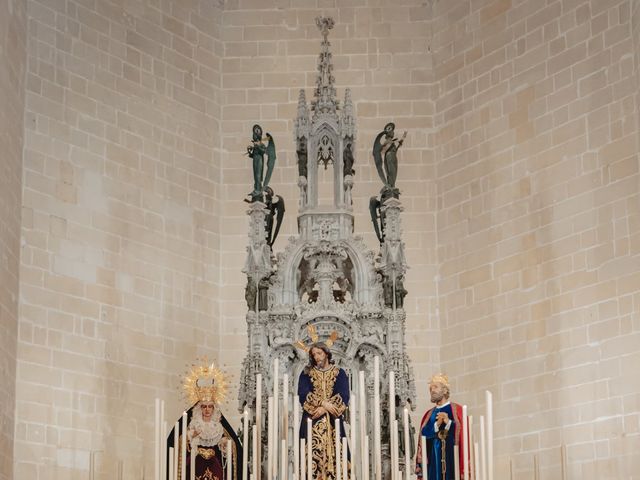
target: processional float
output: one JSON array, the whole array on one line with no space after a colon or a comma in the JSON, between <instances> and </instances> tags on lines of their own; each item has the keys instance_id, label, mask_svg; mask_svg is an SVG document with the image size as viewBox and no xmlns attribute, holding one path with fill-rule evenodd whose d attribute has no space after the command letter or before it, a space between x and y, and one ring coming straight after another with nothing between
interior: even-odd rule
<instances>
[{"instance_id":1,"label":"processional float","mask_svg":"<svg viewBox=\"0 0 640 480\"><path fill-rule=\"evenodd\" d=\"M275 141L269 133L264 139L262 127L254 124L247 154L253 161L254 189L248 194L249 240L245 265L248 338L247 354L243 362L239 390L239 410L243 413L238 459L243 464L228 470L230 477L257 480L311 480L320 477L312 471L310 438L298 438L301 406L296 394L298 378L309 360L308 354L295 345L330 340L334 362L349 373L350 398L346 437L340 438L337 420L335 428L335 468L329 480L398 480L415 478L412 472L416 437L408 412L415 409L415 381L405 345L404 277L407 269L402 236L400 190L396 187L397 153L407 134L397 139L394 124L389 122L373 141L372 157L383 185L379 195L369 200L369 212L381 249L375 254L354 231L352 192L355 182L354 156L357 131L350 89L346 89L343 105L337 100L329 35L334 19L321 17L315 19L322 36L314 98L308 104L304 90L300 91L294 133L297 158L299 196L298 235L289 238L284 251L275 254L273 249L285 210L284 198L276 194L269 182L276 162ZM175 463L187 453L172 451L175 460L171 469L157 447L156 472L167 472L167 480L191 480L177 477ZM332 169L333 189L328 199L320 194L321 169ZM162 429L164 408L156 401L156 442L168 437ZM186 431L187 412L171 433ZM474 480L492 479L492 473L483 476L480 467ZM472 460L474 454L466 450L456 453ZM234 445L229 441L229 456ZM467 468L463 480L469 480ZM156 480L166 476L156 473Z\"/></svg>"}]
</instances>

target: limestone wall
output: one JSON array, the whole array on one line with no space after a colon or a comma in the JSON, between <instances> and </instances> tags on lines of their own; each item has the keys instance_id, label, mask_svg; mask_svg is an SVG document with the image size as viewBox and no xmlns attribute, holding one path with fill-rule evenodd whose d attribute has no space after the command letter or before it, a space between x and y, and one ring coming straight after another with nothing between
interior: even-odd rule
<instances>
[{"instance_id":1,"label":"limestone wall","mask_svg":"<svg viewBox=\"0 0 640 480\"><path fill-rule=\"evenodd\" d=\"M509 478L509 458L513 463L513 478L532 478L535 456L540 465L540 478L561 478L561 444L568 446L568 478L627 478L640 467L637 453L640 379L634 370L640 359L640 207L638 161L637 5L632 18L630 1L554 1L545 3L507 0L480 2L462 0L436 3L434 14L434 69L436 80L436 146L439 208L438 215L439 306L442 316L442 368L453 377L456 400L484 408L483 388L494 390L496 403L496 452L500 457L497 478Z\"/></svg>"},{"instance_id":2,"label":"limestone wall","mask_svg":"<svg viewBox=\"0 0 640 480\"><path fill-rule=\"evenodd\" d=\"M13 463L16 361L18 326L20 237L23 139L24 87L26 63L27 18L26 13L26 1L2 0L0 4L0 151L2 155L0 162L0 383L0 480L13 479Z\"/></svg>"},{"instance_id":3,"label":"limestone wall","mask_svg":"<svg viewBox=\"0 0 640 480\"><path fill-rule=\"evenodd\" d=\"M16 461L15 478L88 479L91 450L95 453L96 478L115 479L121 463L124 478L141 478L143 466L149 479L153 457L153 406L156 395L166 398L170 423L184 408L178 397L178 375L196 354L216 352L219 347L218 299L220 282L220 69L223 46L219 39L220 8L215 1L172 2L28 1L29 36L24 175L23 256L20 283L22 297L18 354Z\"/></svg>"}]
</instances>

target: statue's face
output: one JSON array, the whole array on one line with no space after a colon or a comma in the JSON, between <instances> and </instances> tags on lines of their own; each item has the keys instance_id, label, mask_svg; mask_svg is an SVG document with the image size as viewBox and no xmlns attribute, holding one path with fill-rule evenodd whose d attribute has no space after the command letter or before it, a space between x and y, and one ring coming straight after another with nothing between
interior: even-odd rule
<instances>
[{"instance_id":1,"label":"statue's face","mask_svg":"<svg viewBox=\"0 0 640 480\"><path fill-rule=\"evenodd\" d=\"M429 386L430 395L430 399L432 403L437 403L444 399L446 391L444 386L439 383L431 383Z\"/></svg>"},{"instance_id":2,"label":"statue's face","mask_svg":"<svg viewBox=\"0 0 640 480\"><path fill-rule=\"evenodd\" d=\"M311 354L314 360L315 364L318 368L324 368L326 365L327 359L327 355L322 349L318 348L313 348L311 352Z\"/></svg>"},{"instance_id":3,"label":"statue's face","mask_svg":"<svg viewBox=\"0 0 640 480\"><path fill-rule=\"evenodd\" d=\"M206 421L210 420L213 414L214 408L214 403L212 402L202 402L200 405L201 410L203 419Z\"/></svg>"},{"instance_id":4,"label":"statue's face","mask_svg":"<svg viewBox=\"0 0 640 480\"><path fill-rule=\"evenodd\" d=\"M393 136L395 128L395 126L393 123L389 123L385 126L384 130L387 136Z\"/></svg>"},{"instance_id":5,"label":"statue's face","mask_svg":"<svg viewBox=\"0 0 640 480\"><path fill-rule=\"evenodd\" d=\"M262 137L262 129L259 125L255 125L253 128L253 134L254 140L260 140Z\"/></svg>"}]
</instances>

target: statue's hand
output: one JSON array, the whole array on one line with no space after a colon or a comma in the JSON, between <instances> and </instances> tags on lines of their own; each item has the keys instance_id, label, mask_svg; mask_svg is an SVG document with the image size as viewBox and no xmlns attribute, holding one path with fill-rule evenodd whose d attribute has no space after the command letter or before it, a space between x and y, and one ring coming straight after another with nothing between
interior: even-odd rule
<instances>
[{"instance_id":1,"label":"statue's hand","mask_svg":"<svg viewBox=\"0 0 640 480\"><path fill-rule=\"evenodd\" d=\"M324 407L320 406L321 407L316 408L312 416L312 419L316 419L327 413L327 411Z\"/></svg>"}]
</instances>

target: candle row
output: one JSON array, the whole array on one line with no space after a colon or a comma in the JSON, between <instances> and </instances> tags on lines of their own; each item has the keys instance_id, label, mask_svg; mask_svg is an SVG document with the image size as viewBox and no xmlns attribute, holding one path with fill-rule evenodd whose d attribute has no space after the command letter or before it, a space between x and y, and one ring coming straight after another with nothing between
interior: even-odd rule
<instances>
[{"instance_id":1,"label":"candle row","mask_svg":"<svg viewBox=\"0 0 640 480\"><path fill-rule=\"evenodd\" d=\"M368 432L367 413L367 395L364 372L359 371L357 395L352 393L349 404L349 433L342 439L340 419L335 419L335 480L369 479L371 472L376 480L382 480L380 406L380 371L379 356L374 358L373 419L372 432ZM282 397L279 388L279 366L277 358L273 363L273 394L267 398L267 480L288 479L291 472L293 480L313 480L313 462L311 437L312 423L308 418L307 438L299 438L300 404L296 398L293 403L293 422L291 443L289 432L289 378L287 374L282 375ZM462 452L455 446L455 480L493 480L493 454L492 401L491 393L486 391L486 423L484 415L480 417L480 442L475 441L472 433L473 417L467 414L467 405L463 406L462 431ZM156 398L155 459L155 480L161 480L168 469L170 480L186 480L186 468L177 469L179 464L186 466L187 412L183 413L181 420L183 436L179 437L180 426L178 421L174 427L174 441L167 456L162 450L166 436L166 422L164 418L164 402ZM242 442L244 453L241 465L242 479L261 480L262 476L255 473L261 472L262 377L259 373L256 378L256 410L252 429L250 425L248 410L243 411L243 435ZM389 372L388 413L390 424L390 461L391 480L410 480L413 460L409 453L410 437L408 408L404 408L402 417L404 437L404 473L400 467L398 422L396 416L395 372ZM227 480L233 480L232 444L230 440L227 445ZM426 467L426 441L421 437L422 465ZM460 454L463 458L464 474L460 478L459 465ZM288 456L290 442L293 448L293 460L291 465ZM375 450L374 464L370 465L371 445ZM252 458L249 458L249 434L251 430ZM191 452L191 465L195 465L195 448ZM191 468L191 480L194 479L195 468Z\"/></svg>"}]
</instances>

